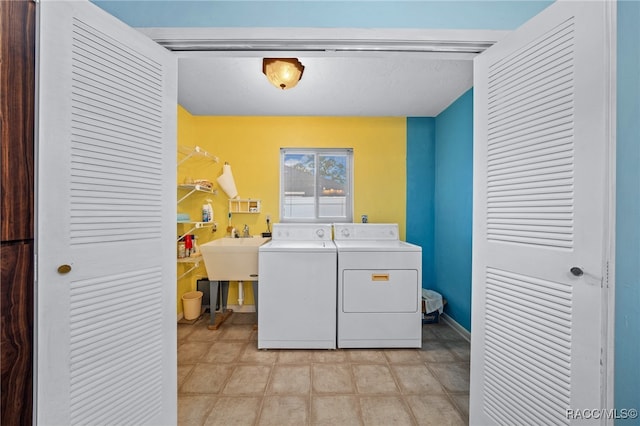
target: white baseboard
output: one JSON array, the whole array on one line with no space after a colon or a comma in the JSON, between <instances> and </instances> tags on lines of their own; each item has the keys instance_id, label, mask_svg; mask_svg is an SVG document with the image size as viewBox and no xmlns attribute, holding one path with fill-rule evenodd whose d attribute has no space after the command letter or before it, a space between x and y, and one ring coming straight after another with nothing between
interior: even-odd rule
<instances>
[{"instance_id":1,"label":"white baseboard","mask_svg":"<svg viewBox=\"0 0 640 426\"><path fill-rule=\"evenodd\" d=\"M458 323L446 314L444 312L440 317L444 323L448 325L461 335L467 342L470 342L470 332L468 331Z\"/></svg>"}]
</instances>

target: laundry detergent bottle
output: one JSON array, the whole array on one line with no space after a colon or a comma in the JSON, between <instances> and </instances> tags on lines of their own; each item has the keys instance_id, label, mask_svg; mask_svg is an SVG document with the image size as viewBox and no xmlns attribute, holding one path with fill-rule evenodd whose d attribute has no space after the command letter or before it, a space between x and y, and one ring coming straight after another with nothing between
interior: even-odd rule
<instances>
[{"instance_id":1,"label":"laundry detergent bottle","mask_svg":"<svg viewBox=\"0 0 640 426\"><path fill-rule=\"evenodd\" d=\"M210 199L206 199L207 203L203 204L202 209L202 222L212 222L213 220L213 210Z\"/></svg>"}]
</instances>

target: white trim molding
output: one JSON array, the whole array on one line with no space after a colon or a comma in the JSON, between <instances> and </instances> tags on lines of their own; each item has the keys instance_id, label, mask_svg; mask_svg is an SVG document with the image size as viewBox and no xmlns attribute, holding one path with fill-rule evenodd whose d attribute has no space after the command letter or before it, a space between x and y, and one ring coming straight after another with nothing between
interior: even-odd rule
<instances>
[{"instance_id":1,"label":"white trim molding","mask_svg":"<svg viewBox=\"0 0 640 426\"><path fill-rule=\"evenodd\" d=\"M443 313L440 317L444 323L448 325L464 338L468 342L470 342L471 336L470 332L468 331L452 318L445 313Z\"/></svg>"},{"instance_id":2,"label":"white trim molding","mask_svg":"<svg viewBox=\"0 0 640 426\"><path fill-rule=\"evenodd\" d=\"M608 409L615 409L614 392L615 370L615 260L616 234L616 149L617 105L616 99L617 91L617 1L606 2L606 26L609 57L608 70L608 103L607 107L608 119L607 139L608 149L607 181L608 194L606 216L608 221L605 226L606 232L604 279L603 287L604 321L602 345L603 369L602 389L602 406ZM614 419L607 418L606 424L613 425Z\"/></svg>"},{"instance_id":3,"label":"white trim molding","mask_svg":"<svg viewBox=\"0 0 640 426\"><path fill-rule=\"evenodd\" d=\"M277 51L318 52L381 52L463 53L478 54L485 50L503 37L509 31L487 30L448 30L404 29L314 28L138 28L136 29L171 51L208 52L254 52Z\"/></svg>"}]
</instances>

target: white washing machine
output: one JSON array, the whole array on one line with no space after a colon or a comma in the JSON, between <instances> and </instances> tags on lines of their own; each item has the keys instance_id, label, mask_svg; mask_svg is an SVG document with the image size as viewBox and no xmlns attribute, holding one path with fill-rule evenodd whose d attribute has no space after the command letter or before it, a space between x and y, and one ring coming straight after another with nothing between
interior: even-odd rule
<instances>
[{"instance_id":1,"label":"white washing machine","mask_svg":"<svg viewBox=\"0 0 640 426\"><path fill-rule=\"evenodd\" d=\"M366 224L334 224L334 239L338 252L338 317L337 346L343 348L419 348L422 344L421 298L422 247L399 240L398 224Z\"/></svg>"},{"instance_id":2,"label":"white washing machine","mask_svg":"<svg viewBox=\"0 0 640 426\"><path fill-rule=\"evenodd\" d=\"M274 224L271 241L259 247L258 266L259 272L258 295L258 348L336 349L337 250L332 240L332 229L330 224Z\"/></svg>"}]
</instances>

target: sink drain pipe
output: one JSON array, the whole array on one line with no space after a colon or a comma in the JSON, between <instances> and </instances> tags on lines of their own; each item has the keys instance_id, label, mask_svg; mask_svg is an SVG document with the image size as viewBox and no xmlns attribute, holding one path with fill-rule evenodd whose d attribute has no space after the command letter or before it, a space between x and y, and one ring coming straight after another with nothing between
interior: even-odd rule
<instances>
[{"instance_id":1,"label":"sink drain pipe","mask_svg":"<svg viewBox=\"0 0 640 426\"><path fill-rule=\"evenodd\" d=\"M239 306L243 306L244 298L244 290L243 281L238 281L238 304Z\"/></svg>"}]
</instances>

